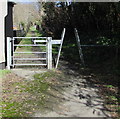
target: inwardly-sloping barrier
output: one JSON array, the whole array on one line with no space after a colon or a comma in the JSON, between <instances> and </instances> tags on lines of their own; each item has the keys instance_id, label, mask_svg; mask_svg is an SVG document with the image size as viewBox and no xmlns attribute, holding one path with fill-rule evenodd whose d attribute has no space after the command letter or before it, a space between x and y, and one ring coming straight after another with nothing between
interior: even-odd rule
<instances>
[{"instance_id":1,"label":"inwardly-sloping barrier","mask_svg":"<svg viewBox=\"0 0 120 119\"><path fill-rule=\"evenodd\" d=\"M58 55L56 64L56 68L57 68L60 56L60 54L62 46L63 41L65 34L65 29L64 27L62 35L60 40L52 40L52 37L14 37L12 38L8 37L7 40L7 68L10 69L11 67L20 66L47 66L48 69L52 69L52 44L60 44L59 51L58 50ZM15 44L15 40L17 40L18 39L31 40L32 42L28 44L29 43L25 44ZM35 49L34 47L38 47L37 51L32 50L30 51L22 50L24 51L19 50L18 52L16 49L16 47L20 48L22 47L26 47L28 48L33 47L33 49ZM31 61L35 63L20 63L17 61ZM44 51L39 50L42 49L39 47L45 47L44 50L46 47L46 50ZM25 54L21 57L18 57L17 54L22 54ZM31 57L26 57L27 55L25 55L26 54L30 54L29 56ZM46 54L43 56L45 56L46 57L42 57L43 55L40 55L40 54ZM42 62L40 61L44 61L44 63ZM37 55L37 57L35 57L36 55ZM39 57L38 55L38 54L39 54ZM24 58L23 56L25 56ZM41 62L38 62L39 61Z\"/></svg>"}]
</instances>

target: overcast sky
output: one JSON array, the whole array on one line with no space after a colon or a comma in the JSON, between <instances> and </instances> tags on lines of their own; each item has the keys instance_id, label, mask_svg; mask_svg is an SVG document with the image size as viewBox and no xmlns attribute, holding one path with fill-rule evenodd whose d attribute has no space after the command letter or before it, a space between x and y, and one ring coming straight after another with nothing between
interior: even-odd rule
<instances>
[{"instance_id":1,"label":"overcast sky","mask_svg":"<svg viewBox=\"0 0 120 119\"><path fill-rule=\"evenodd\" d=\"M75 0L9 0L7 1L20 2L35 2L40 1L49 2L53 2L62 1L67 2L65 1L70 2Z\"/></svg>"},{"instance_id":2,"label":"overcast sky","mask_svg":"<svg viewBox=\"0 0 120 119\"><path fill-rule=\"evenodd\" d=\"M37 0L9 0L7 1L18 2L26 2L24 3L29 2L37 2Z\"/></svg>"}]
</instances>

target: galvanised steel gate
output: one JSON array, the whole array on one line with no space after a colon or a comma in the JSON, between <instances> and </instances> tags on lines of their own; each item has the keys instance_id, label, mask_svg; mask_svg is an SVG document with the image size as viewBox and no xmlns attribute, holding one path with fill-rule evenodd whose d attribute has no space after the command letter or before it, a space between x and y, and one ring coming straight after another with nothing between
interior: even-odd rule
<instances>
[{"instance_id":1,"label":"galvanised steel gate","mask_svg":"<svg viewBox=\"0 0 120 119\"><path fill-rule=\"evenodd\" d=\"M52 45L55 44L60 44L58 55L56 63L56 68L57 68L59 60L61 50L63 42L63 41L65 34L65 29L64 27L61 38L60 40L52 40L52 37L14 37L12 38L8 37L7 40L7 68L10 69L11 67L20 66L47 66L48 69L52 69ZM22 44L21 42L23 38L24 40L24 41ZM16 43L19 41L20 41L20 43Z\"/></svg>"},{"instance_id":2,"label":"galvanised steel gate","mask_svg":"<svg viewBox=\"0 0 120 119\"><path fill-rule=\"evenodd\" d=\"M7 40L8 42L8 47L7 45L8 51L7 50L8 56L7 55L8 62L7 60L8 64L8 68L9 70L12 65L12 67L19 66L48 66L48 70L49 69L53 68L51 67L52 65L50 60L51 58L52 53L51 55L51 49L49 45L50 45L50 42L52 38L50 37L15 37L11 38L9 36ZM23 43L18 44L15 42L21 40L22 42L22 38L23 39L28 41L31 40L31 43L33 42L32 41L39 39L40 41L40 43L38 44L22 44ZM36 49L36 47L39 49L42 47L45 47L46 51L42 52L44 51L37 50L39 51L32 51L34 50L30 51L32 50L25 51L27 50L23 51L22 49L29 49L31 48ZM40 57L36 57L38 54ZM29 61L31 61L31 63L27 63ZM34 61L36 61L36 63L32 63ZM42 61L38 63L37 62L37 61ZM22 50L17 50L18 48ZM43 40L40 40L41 38ZM43 56L44 56L46 57L41 57ZM45 61L44 63L42 62Z\"/></svg>"}]
</instances>

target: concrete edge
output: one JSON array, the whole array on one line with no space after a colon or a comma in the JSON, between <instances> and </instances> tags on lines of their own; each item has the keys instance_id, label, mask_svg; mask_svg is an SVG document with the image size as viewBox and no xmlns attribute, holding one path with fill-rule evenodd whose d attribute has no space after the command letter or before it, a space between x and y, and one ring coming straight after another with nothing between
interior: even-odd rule
<instances>
[{"instance_id":1,"label":"concrete edge","mask_svg":"<svg viewBox=\"0 0 120 119\"><path fill-rule=\"evenodd\" d=\"M5 69L5 62L1 62L3 63L0 63L0 69Z\"/></svg>"}]
</instances>

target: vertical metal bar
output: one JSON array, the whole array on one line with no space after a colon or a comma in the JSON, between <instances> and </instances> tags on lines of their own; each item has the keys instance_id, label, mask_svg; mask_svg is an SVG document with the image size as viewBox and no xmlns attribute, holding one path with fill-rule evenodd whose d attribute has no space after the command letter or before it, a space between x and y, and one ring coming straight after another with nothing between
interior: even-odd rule
<instances>
[{"instance_id":1,"label":"vertical metal bar","mask_svg":"<svg viewBox=\"0 0 120 119\"><path fill-rule=\"evenodd\" d=\"M10 37L7 37L7 69L10 69Z\"/></svg>"},{"instance_id":2,"label":"vertical metal bar","mask_svg":"<svg viewBox=\"0 0 120 119\"><path fill-rule=\"evenodd\" d=\"M47 61L48 69L52 69L52 43L51 42L52 38L50 37L48 37L47 48Z\"/></svg>"},{"instance_id":3,"label":"vertical metal bar","mask_svg":"<svg viewBox=\"0 0 120 119\"><path fill-rule=\"evenodd\" d=\"M57 60L55 69L56 68L58 67L58 66L60 55L61 51L64 38L65 34L65 30L66 30L64 27L63 32L61 38L61 43L59 49Z\"/></svg>"},{"instance_id":4,"label":"vertical metal bar","mask_svg":"<svg viewBox=\"0 0 120 119\"><path fill-rule=\"evenodd\" d=\"M48 36L47 43L47 66L49 70L49 38Z\"/></svg>"},{"instance_id":5,"label":"vertical metal bar","mask_svg":"<svg viewBox=\"0 0 120 119\"><path fill-rule=\"evenodd\" d=\"M15 48L14 43L15 38L13 36L13 42L12 40L13 46L12 50L13 54L12 52L13 56L12 55L13 65L12 65L14 68L14 63L15 65L14 60L14 48L15 50L14 46Z\"/></svg>"},{"instance_id":6,"label":"vertical metal bar","mask_svg":"<svg viewBox=\"0 0 120 119\"><path fill-rule=\"evenodd\" d=\"M47 41L46 44L46 53L44 55L46 59L46 64L48 64L47 61L47 55L48 57L47 52ZM48 41L48 38L45 39Z\"/></svg>"},{"instance_id":7,"label":"vertical metal bar","mask_svg":"<svg viewBox=\"0 0 120 119\"><path fill-rule=\"evenodd\" d=\"M10 67L12 63L12 59L11 50L11 46L12 38L10 38L10 43L9 41L10 45L9 49L10 48L9 50L10 54L9 52L10 57L9 55L10 59Z\"/></svg>"},{"instance_id":8,"label":"vertical metal bar","mask_svg":"<svg viewBox=\"0 0 120 119\"><path fill-rule=\"evenodd\" d=\"M49 54L50 52L49 61L49 67L50 65L49 69L52 69L52 37L50 37L49 46L49 51L50 49Z\"/></svg>"}]
</instances>

